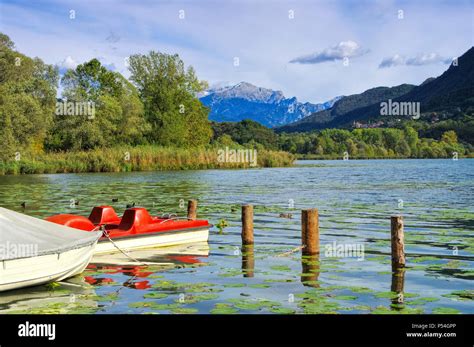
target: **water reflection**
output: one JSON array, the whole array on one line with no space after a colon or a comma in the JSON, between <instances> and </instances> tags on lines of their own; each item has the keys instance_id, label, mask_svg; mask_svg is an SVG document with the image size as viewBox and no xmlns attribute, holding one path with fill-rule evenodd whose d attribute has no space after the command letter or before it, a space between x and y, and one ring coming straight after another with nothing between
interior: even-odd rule
<instances>
[{"instance_id":1,"label":"water reflection","mask_svg":"<svg viewBox=\"0 0 474 347\"><path fill-rule=\"evenodd\" d=\"M60 283L58 287L54 288L50 286L39 286L20 289L1 293L0 298L0 314L11 313L75 313L80 310L78 313L86 311L89 313L96 311L99 306L96 300L94 300L95 294L94 288L88 284L84 277L76 276Z\"/></svg>"},{"instance_id":2,"label":"water reflection","mask_svg":"<svg viewBox=\"0 0 474 347\"><path fill-rule=\"evenodd\" d=\"M318 281L320 272L320 257L319 253L312 255L302 255L301 262L302 267L301 282L304 286L307 286L319 289L320 285Z\"/></svg>"},{"instance_id":3,"label":"water reflection","mask_svg":"<svg viewBox=\"0 0 474 347\"><path fill-rule=\"evenodd\" d=\"M142 250L127 251L126 254L119 252L108 254L102 254L94 255L91 263L97 265L126 265L133 266L134 269L140 269L138 265L146 266L153 265L154 268L162 266L163 270L179 267L182 264L199 264L203 261L199 258L205 258L209 256L209 244L206 242L199 242L199 243L179 245L167 247L140 249Z\"/></svg>"},{"instance_id":4,"label":"water reflection","mask_svg":"<svg viewBox=\"0 0 474 347\"><path fill-rule=\"evenodd\" d=\"M247 278L248 277L254 277L255 260L254 255L254 246L252 245L245 245L243 246L242 247L242 268L243 276Z\"/></svg>"},{"instance_id":5,"label":"water reflection","mask_svg":"<svg viewBox=\"0 0 474 347\"><path fill-rule=\"evenodd\" d=\"M396 296L392 297L391 302L391 306L392 310L400 310L404 308L404 296L405 274L405 269L398 269L392 272L391 283L391 292L396 293Z\"/></svg>"}]
</instances>

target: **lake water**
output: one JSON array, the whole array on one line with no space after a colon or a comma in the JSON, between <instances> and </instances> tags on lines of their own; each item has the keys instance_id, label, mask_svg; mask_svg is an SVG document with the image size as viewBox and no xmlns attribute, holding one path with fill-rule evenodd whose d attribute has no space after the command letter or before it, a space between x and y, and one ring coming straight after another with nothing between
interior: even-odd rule
<instances>
[{"instance_id":1,"label":"lake water","mask_svg":"<svg viewBox=\"0 0 474 347\"><path fill-rule=\"evenodd\" d=\"M171 254L156 253L146 258L154 264L147 266L118 266L92 265L81 275L55 286L49 285L0 294L0 312L7 313L300 313L474 313L474 159L458 160L392 160L302 161L292 168L121 173L40 175L0 177L0 206L42 218L57 213L75 213L87 215L94 205L111 204L120 214L131 201L149 209L151 213L173 212L185 215L185 205L179 203L193 198L199 200L198 217L209 219L214 225L224 218L229 225L221 235L215 227L211 231L209 244L193 245L170 250ZM300 209L319 208L320 220L321 254L319 258L302 258L298 248L301 242ZM406 272L392 277L390 261L390 215L404 215L407 262ZM253 252L240 249L240 204L255 204L255 244ZM361 253L329 254L330 246L355 246ZM280 218L280 213L292 214L292 218ZM25 211L20 205L26 201Z\"/></svg>"}]
</instances>

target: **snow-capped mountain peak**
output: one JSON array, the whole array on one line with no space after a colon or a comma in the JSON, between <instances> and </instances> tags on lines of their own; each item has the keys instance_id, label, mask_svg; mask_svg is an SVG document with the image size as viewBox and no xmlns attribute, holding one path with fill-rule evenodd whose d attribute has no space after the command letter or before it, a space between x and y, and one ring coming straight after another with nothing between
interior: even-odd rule
<instances>
[{"instance_id":1,"label":"snow-capped mountain peak","mask_svg":"<svg viewBox=\"0 0 474 347\"><path fill-rule=\"evenodd\" d=\"M200 99L204 105L210 107L211 111L209 116L210 120L219 121L240 121L244 119L252 119L266 126L272 127L287 124L301 119L315 112L331 107L336 100L321 104L302 103L298 101L296 97L285 98L283 92L256 86L250 83L244 81L234 85L219 86L209 89L200 95Z\"/></svg>"}]
</instances>

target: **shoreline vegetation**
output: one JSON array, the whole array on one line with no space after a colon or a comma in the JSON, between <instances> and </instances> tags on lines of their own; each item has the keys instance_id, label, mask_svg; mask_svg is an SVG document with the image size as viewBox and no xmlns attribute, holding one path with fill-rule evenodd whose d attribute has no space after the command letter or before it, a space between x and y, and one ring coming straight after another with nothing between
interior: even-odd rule
<instances>
[{"instance_id":1,"label":"shoreline vegetation","mask_svg":"<svg viewBox=\"0 0 474 347\"><path fill-rule=\"evenodd\" d=\"M455 158L446 156L447 157L423 157L401 156L381 156L379 157L375 156L371 157L365 156L353 156L355 157L350 157L346 160L402 160L406 159L415 160L438 159L443 160L456 160ZM322 155L304 154L296 155L296 160L318 160L327 161L340 160L344 160L344 158L340 156ZM474 159L474 152L464 156L460 156L456 159Z\"/></svg>"},{"instance_id":2,"label":"shoreline vegetation","mask_svg":"<svg viewBox=\"0 0 474 347\"><path fill-rule=\"evenodd\" d=\"M14 44L7 35L0 33L0 151L0 175L59 173L114 172L267 167L288 167L297 159L420 158L461 158L474 156L474 146L471 141L472 118L466 115L455 121L441 123L437 126L418 121L400 122L396 128L356 129L332 129L303 133L282 133L250 120L234 123L209 121L209 109L203 105L197 96L208 88L207 82L200 80L192 66L187 67L178 55L152 51L145 54L131 54L128 66L130 74L128 79L118 72L109 69L96 58L61 72L58 66L45 64L41 59L29 57L17 51ZM228 157L230 151L246 154ZM223 160L218 153L224 151L226 156Z\"/></svg>"},{"instance_id":3,"label":"shoreline vegetation","mask_svg":"<svg viewBox=\"0 0 474 347\"><path fill-rule=\"evenodd\" d=\"M38 174L87 173L107 173L151 171L197 170L216 169L247 169L251 168L292 167L295 161L316 160L329 161L345 159L340 156L297 155L282 151L259 150L257 158L258 165L254 167L248 162L222 162L218 160L218 152L221 148L194 148L190 149L150 146L140 146L134 148L118 147L84 151L46 153L34 156L30 154L18 161L0 161L0 176L11 175ZM434 159L444 160L453 158L400 157L395 156L391 157L352 157L347 160L390 160L411 159L415 160ZM474 159L473 154L459 159Z\"/></svg>"},{"instance_id":4,"label":"shoreline vegetation","mask_svg":"<svg viewBox=\"0 0 474 347\"><path fill-rule=\"evenodd\" d=\"M213 169L236 169L253 167L249 162L225 162L218 160L218 152L221 148L214 147L198 148L177 148L153 146L149 146L104 148L87 151L53 152L36 155L23 155L19 161L0 161L0 175L37 174L70 173L103 172L161 171L166 170L190 170ZM291 166L296 159L294 155L281 151L258 150L257 161L257 167L284 167Z\"/></svg>"}]
</instances>

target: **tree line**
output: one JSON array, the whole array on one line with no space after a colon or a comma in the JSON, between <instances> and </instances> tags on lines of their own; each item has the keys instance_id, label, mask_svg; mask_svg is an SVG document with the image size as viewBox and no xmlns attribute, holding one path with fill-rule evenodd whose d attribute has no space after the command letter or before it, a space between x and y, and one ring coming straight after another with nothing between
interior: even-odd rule
<instances>
[{"instance_id":1,"label":"tree line","mask_svg":"<svg viewBox=\"0 0 474 347\"><path fill-rule=\"evenodd\" d=\"M163 146L194 147L209 144L212 136L212 130L208 117L209 110L201 104L196 95L207 87L206 83L198 79L192 67L186 67L178 55L171 55L152 51L147 54L136 54L129 57L129 80L117 72L108 70L98 59L93 59L65 72L61 78L57 66L45 64L41 59L28 57L15 50L14 44L7 35L0 33L0 142L2 159L7 159L17 152L39 153L59 151L84 150L121 145L134 145L149 144ZM74 113L74 106L85 104L93 107L93 114ZM56 97L59 86L63 88L60 97Z\"/></svg>"},{"instance_id":2,"label":"tree line","mask_svg":"<svg viewBox=\"0 0 474 347\"><path fill-rule=\"evenodd\" d=\"M420 131L407 124L402 125L401 128L375 128L347 130L343 129L327 129L320 131L297 133L277 133L251 120L245 120L238 123L213 123L214 135L213 141L229 146L234 144L254 147L259 146L274 150L282 150L305 157L324 158L332 159L343 158L345 154L353 158L451 158L457 156L470 155L474 150L471 145L459 142L456 132L452 130L446 130L441 134L439 139L418 136Z\"/></svg>"}]
</instances>

